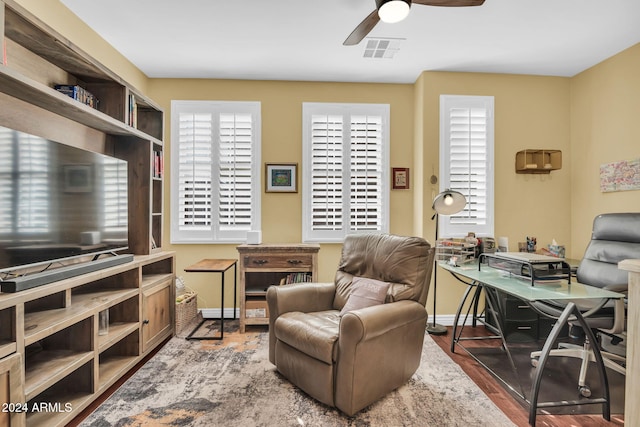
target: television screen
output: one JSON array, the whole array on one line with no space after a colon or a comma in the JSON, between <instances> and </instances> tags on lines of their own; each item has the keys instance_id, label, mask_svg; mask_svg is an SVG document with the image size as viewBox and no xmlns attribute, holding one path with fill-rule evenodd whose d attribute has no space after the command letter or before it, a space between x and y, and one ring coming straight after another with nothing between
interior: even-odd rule
<instances>
[{"instance_id":1,"label":"television screen","mask_svg":"<svg viewBox=\"0 0 640 427\"><path fill-rule=\"evenodd\" d=\"M113 157L84 150L0 126L0 272L40 264L46 264L64 259L125 249L128 245L128 227L127 162Z\"/></svg>"}]
</instances>

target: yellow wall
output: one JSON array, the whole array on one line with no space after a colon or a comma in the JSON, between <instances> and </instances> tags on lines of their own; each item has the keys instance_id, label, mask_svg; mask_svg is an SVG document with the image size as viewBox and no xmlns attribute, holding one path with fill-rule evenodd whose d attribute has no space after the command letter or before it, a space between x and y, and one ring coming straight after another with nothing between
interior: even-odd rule
<instances>
[{"instance_id":1,"label":"yellow wall","mask_svg":"<svg viewBox=\"0 0 640 427\"><path fill-rule=\"evenodd\" d=\"M424 72L410 85L244 81L149 79L59 2L48 0L14 0L161 105L167 114L166 151L170 148L170 99L258 100L262 102L262 162L301 162L301 102L371 102L391 104L391 167L411 167L411 189L391 191L391 232L421 235L432 241L435 235L430 204L439 187L428 182L432 173L438 174L439 94L490 95L495 96L495 117L496 236L508 236L511 250L528 235L537 237L541 247L554 238L567 246L568 255L580 257L589 238L592 220L598 213L617 211L640 211L639 191L599 193L599 167L601 163L640 158L640 45L635 46L572 78L468 73ZM203 307L218 307L218 291L207 284L216 278L181 271L185 266L204 257L237 257L234 245L169 245L169 183L167 179L165 199L165 248L177 251L178 274L201 293ZM301 237L301 194L270 194L263 194L262 229L264 242L299 242ZM548 175L519 175L514 173L515 153L526 148L554 148L563 151L563 168ZM461 286L440 274L438 291L438 314L455 312ZM341 245L323 245L320 254L320 281L332 281Z\"/></svg>"},{"instance_id":2,"label":"yellow wall","mask_svg":"<svg viewBox=\"0 0 640 427\"><path fill-rule=\"evenodd\" d=\"M571 139L572 155L570 159L571 165L571 185L572 220L571 224L572 256L578 259L582 256L590 238L590 232L594 217L601 213L612 212L640 212L640 190L602 193L599 187L599 168L601 164L640 158L640 43L632 47L587 70L571 79Z\"/></svg>"},{"instance_id":3,"label":"yellow wall","mask_svg":"<svg viewBox=\"0 0 640 427\"><path fill-rule=\"evenodd\" d=\"M424 167L424 211L421 215L426 238L432 242L435 237L435 225L432 216L431 202L439 190L439 184L431 185L429 181L432 169L438 177L439 141L439 98L441 94L494 96L495 108L495 237L501 236L508 237L510 250L517 251L517 242L525 240L526 236L537 236L539 246L546 245L553 239L565 244L570 242L571 213L569 196L570 192L570 165L566 161L561 170L554 171L547 175L524 175L515 173L515 155L517 151L529 148L561 149L565 158L570 157L570 117L569 112L570 82L568 78L473 73L423 72L416 87L422 93L415 95L422 98L422 125L424 152L422 160ZM438 274L438 313L450 314L455 312L463 287L448 275ZM430 301L427 307L431 315L433 305Z\"/></svg>"},{"instance_id":4,"label":"yellow wall","mask_svg":"<svg viewBox=\"0 0 640 427\"><path fill-rule=\"evenodd\" d=\"M237 100L261 102L262 129L262 176L264 176L264 163L291 162L302 165L302 102L387 103L391 105L390 132L390 167L413 167L413 132L414 128L413 105L413 85L255 81L155 79L150 81L148 95L163 107L167 114L165 152L169 152L171 144L170 137L171 133L169 116L171 100L183 99L198 100ZM302 238L302 193L266 193L262 192L262 240L266 243L300 242ZM184 277L188 286L196 289L208 302L218 301L218 289L207 285L207 280L218 280L203 274L182 273L183 268L205 257L237 258L236 245L169 245L166 238L164 248L177 251L177 272ZM413 190L391 190L391 233L413 235ZM332 281L339 258L341 245L333 244L323 244L319 253L320 281ZM169 236L169 190L171 177L167 176L165 196L165 236ZM165 166L169 171L171 158L166 156Z\"/></svg>"}]
</instances>

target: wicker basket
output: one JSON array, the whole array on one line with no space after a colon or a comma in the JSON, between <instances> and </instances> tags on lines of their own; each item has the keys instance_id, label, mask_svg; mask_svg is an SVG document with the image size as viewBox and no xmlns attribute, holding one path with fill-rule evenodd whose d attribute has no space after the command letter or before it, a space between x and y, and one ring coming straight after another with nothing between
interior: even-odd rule
<instances>
[{"instance_id":1,"label":"wicker basket","mask_svg":"<svg viewBox=\"0 0 640 427\"><path fill-rule=\"evenodd\" d=\"M188 292L183 295L183 298L181 302L176 302L175 312L176 322L175 326L176 334L180 333L197 315L197 292Z\"/></svg>"}]
</instances>

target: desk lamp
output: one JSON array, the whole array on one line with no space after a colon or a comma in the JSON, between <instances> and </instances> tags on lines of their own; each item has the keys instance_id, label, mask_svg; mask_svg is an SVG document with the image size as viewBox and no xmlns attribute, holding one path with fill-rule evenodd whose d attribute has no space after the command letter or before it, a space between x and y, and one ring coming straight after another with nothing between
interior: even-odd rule
<instances>
[{"instance_id":1,"label":"desk lamp","mask_svg":"<svg viewBox=\"0 0 640 427\"><path fill-rule=\"evenodd\" d=\"M453 215L463 210L466 205L466 199L463 194L457 191L448 189L436 195L432 207L435 212L431 220L435 219L435 224L436 228L435 233L436 247L438 239L438 215ZM446 334L447 330L445 326L436 324L436 306L437 284L437 265L434 264L433 274L434 280L433 287L433 320L432 324L428 324L426 329L429 334L440 335ZM437 255L433 260L437 264Z\"/></svg>"}]
</instances>

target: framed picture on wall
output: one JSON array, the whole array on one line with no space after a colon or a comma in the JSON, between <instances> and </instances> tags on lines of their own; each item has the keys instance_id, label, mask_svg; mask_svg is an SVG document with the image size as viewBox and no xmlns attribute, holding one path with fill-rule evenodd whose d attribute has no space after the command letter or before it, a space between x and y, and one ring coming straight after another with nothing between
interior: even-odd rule
<instances>
[{"instance_id":1,"label":"framed picture on wall","mask_svg":"<svg viewBox=\"0 0 640 427\"><path fill-rule=\"evenodd\" d=\"M392 189L410 189L409 182L410 184L409 177L409 168L392 168Z\"/></svg>"},{"instance_id":2,"label":"framed picture on wall","mask_svg":"<svg viewBox=\"0 0 640 427\"><path fill-rule=\"evenodd\" d=\"M266 177L266 183L265 192L284 192L297 193L297 163L286 163L272 164L268 163L265 165Z\"/></svg>"}]
</instances>

